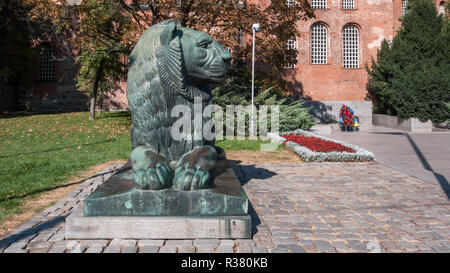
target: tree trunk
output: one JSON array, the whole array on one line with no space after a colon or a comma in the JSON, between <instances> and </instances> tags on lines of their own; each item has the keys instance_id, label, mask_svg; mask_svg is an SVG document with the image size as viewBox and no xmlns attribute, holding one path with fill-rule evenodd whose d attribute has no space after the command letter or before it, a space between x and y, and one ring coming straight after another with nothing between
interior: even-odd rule
<instances>
[{"instance_id":1,"label":"tree trunk","mask_svg":"<svg viewBox=\"0 0 450 273\"><path fill-rule=\"evenodd\" d=\"M91 120L95 120L95 112L96 96L96 91L95 91L90 100L90 115L89 119Z\"/></svg>"},{"instance_id":2,"label":"tree trunk","mask_svg":"<svg viewBox=\"0 0 450 273\"><path fill-rule=\"evenodd\" d=\"M98 105L99 103L98 107L99 106L98 112L99 118L102 114L103 110L103 92L101 92L99 96L99 100Z\"/></svg>"},{"instance_id":3,"label":"tree trunk","mask_svg":"<svg viewBox=\"0 0 450 273\"><path fill-rule=\"evenodd\" d=\"M97 101L98 88L100 81L102 77L103 71L103 67L104 61L103 59L100 63L96 73L96 77L95 79L90 101L90 115L89 119L91 120L95 120L96 101Z\"/></svg>"}]
</instances>

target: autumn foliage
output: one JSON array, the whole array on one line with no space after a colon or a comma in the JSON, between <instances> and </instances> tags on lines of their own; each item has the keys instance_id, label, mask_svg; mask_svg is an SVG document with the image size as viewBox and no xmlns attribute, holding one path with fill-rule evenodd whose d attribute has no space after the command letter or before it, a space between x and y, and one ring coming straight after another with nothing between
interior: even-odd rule
<instances>
[{"instance_id":1,"label":"autumn foliage","mask_svg":"<svg viewBox=\"0 0 450 273\"><path fill-rule=\"evenodd\" d=\"M251 59L251 42L252 24L257 23L261 24L261 32L257 34L256 42L257 61L267 74L268 81L278 81L277 85L281 87L279 73L286 63L296 63L297 52L286 47L287 40L300 35L295 24L301 20L306 20L314 16L311 8L307 0L297 0L293 6L287 6L285 0L273 0L264 5L256 1L216 0L164 0L158 1L148 0L21 0L28 14L28 21L39 27L33 30L37 34L32 43L37 45L43 42L49 42L58 47L59 56L54 56L55 62L67 59L75 59L80 68L77 79L77 87L91 97L91 119L95 119L95 107L102 98L102 94L116 90L117 84L126 79L127 69L126 59L142 33L152 25L167 19L177 19L184 26L206 32L232 52L234 67L248 66Z\"/></svg>"}]
</instances>

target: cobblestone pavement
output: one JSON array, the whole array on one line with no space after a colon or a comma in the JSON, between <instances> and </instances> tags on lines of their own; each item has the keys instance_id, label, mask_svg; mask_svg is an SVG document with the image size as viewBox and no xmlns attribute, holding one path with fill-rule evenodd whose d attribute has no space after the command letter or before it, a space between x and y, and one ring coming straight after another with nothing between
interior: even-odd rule
<instances>
[{"instance_id":1,"label":"cobblestone pavement","mask_svg":"<svg viewBox=\"0 0 450 273\"><path fill-rule=\"evenodd\" d=\"M254 234L253 239L241 240L219 240L215 239L191 240L64 240L64 219L100 184L107 179L118 166L113 166L99 174L85 181L80 187L65 198L22 225L9 235L0 240L0 252L9 253L19 252L80 253L116 252L131 253L171 253L215 252L219 253L318 252L450 252L450 203L439 186L416 178L376 163L253 163L233 163L233 167L250 199Z\"/></svg>"}]
</instances>

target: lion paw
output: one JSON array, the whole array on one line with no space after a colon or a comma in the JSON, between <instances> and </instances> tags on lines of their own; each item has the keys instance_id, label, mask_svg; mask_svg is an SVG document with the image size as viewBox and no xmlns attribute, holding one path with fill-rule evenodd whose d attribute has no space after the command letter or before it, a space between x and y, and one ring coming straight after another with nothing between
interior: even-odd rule
<instances>
[{"instance_id":1,"label":"lion paw","mask_svg":"<svg viewBox=\"0 0 450 273\"><path fill-rule=\"evenodd\" d=\"M170 167L167 162L158 162L154 167L150 167L145 169L138 170L134 176L134 181L136 185L142 189L148 190L159 190L171 187L172 185L172 176Z\"/></svg>"},{"instance_id":2,"label":"lion paw","mask_svg":"<svg viewBox=\"0 0 450 273\"><path fill-rule=\"evenodd\" d=\"M203 189L208 188L209 184L210 176L210 172L203 170L199 165L195 168L188 168L189 165L186 161L186 163L178 167L175 171L173 182L174 188L185 191Z\"/></svg>"},{"instance_id":3,"label":"lion paw","mask_svg":"<svg viewBox=\"0 0 450 273\"><path fill-rule=\"evenodd\" d=\"M172 170L169 165L165 158L152 151L152 150L146 147L139 146L134 149L131 153L130 158L132 167L135 172L134 179L135 184L140 188L146 190L158 190L168 188L172 186Z\"/></svg>"}]
</instances>

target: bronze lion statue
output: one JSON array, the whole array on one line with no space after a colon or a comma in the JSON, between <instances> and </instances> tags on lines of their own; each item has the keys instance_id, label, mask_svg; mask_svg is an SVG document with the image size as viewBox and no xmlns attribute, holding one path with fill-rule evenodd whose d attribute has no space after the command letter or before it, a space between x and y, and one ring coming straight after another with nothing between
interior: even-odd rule
<instances>
[{"instance_id":1,"label":"bronze lion statue","mask_svg":"<svg viewBox=\"0 0 450 273\"><path fill-rule=\"evenodd\" d=\"M171 117L171 111L175 105L186 105L193 111L195 97L200 102L203 108L212 104L210 84L222 82L225 78L231 57L230 53L208 35L204 33L183 27L175 20L166 20L150 27L140 38L132 52L130 58L127 86L127 97L132 117L131 140L133 149L130 156L131 165L135 172L134 179L135 184L141 189L158 190L172 187L179 190L194 190L208 188L212 181L211 172L215 167L219 156L213 140L187 138L176 140L171 136L171 129L177 117ZM212 118L202 116L203 125Z\"/></svg>"}]
</instances>

